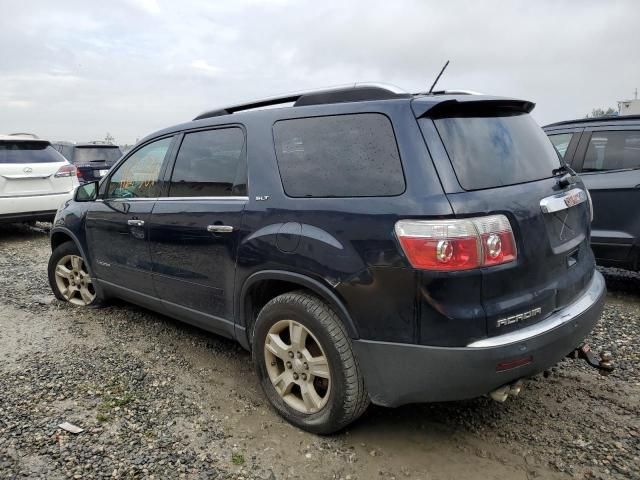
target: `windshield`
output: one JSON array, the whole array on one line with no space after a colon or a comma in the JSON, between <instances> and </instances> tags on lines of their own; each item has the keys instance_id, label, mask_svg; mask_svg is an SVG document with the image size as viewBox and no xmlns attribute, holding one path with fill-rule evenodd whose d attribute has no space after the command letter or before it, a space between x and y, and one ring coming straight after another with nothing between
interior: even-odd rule
<instances>
[{"instance_id":1,"label":"windshield","mask_svg":"<svg viewBox=\"0 0 640 480\"><path fill-rule=\"evenodd\" d=\"M39 141L29 142L31 141L7 142L0 142L0 164L11 164L50 163L58 163L66 161L48 142Z\"/></svg>"},{"instance_id":2,"label":"windshield","mask_svg":"<svg viewBox=\"0 0 640 480\"><path fill-rule=\"evenodd\" d=\"M461 186L466 190L474 190L504 186L544 179L552 176L552 171L560 166L558 155L542 130L527 113L471 117L467 116L441 118L433 120L444 144Z\"/></svg>"},{"instance_id":3,"label":"windshield","mask_svg":"<svg viewBox=\"0 0 640 480\"><path fill-rule=\"evenodd\" d=\"M76 147L73 162L77 164L88 163L94 161L103 161L111 165L115 163L120 158L121 154L119 147Z\"/></svg>"}]
</instances>

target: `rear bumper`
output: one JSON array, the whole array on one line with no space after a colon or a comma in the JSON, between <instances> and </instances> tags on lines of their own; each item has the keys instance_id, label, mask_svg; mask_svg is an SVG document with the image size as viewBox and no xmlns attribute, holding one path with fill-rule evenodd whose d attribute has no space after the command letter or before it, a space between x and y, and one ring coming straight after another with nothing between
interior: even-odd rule
<instances>
[{"instance_id":1,"label":"rear bumper","mask_svg":"<svg viewBox=\"0 0 640 480\"><path fill-rule=\"evenodd\" d=\"M52 220L58 208L66 201L72 198L73 191L58 194L0 198L0 222L6 223L30 220Z\"/></svg>"},{"instance_id":2,"label":"rear bumper","mask_svg":"<svg viewBox=\"0 0 640 480\"><path fill-rule=\"evenodd\" d=\"M460 400L481 396L503 385L521 378L533 376L554 365L582 342L600 318L604 304L606 290L603 276L596 271L587 289L575 302L534 325L504 335L492 337L473 343L466 347L438 347L359 340L354 340L354 346L372 402L384 406L397 406L409 403ZM503 371L496 371L497 363L531 356L531 363Z\"/></svg>"}]
</instances>

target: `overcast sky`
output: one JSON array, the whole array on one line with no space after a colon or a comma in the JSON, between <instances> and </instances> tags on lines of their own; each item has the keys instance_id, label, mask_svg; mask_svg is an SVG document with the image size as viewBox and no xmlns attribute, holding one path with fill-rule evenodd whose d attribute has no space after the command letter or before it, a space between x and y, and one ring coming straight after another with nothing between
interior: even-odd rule
<instances>
[{"instance_id":1,"label":"overcast sky","mask_svg":"<svg viewBox=\"0 0 640 480\"><path fill-rule=\"evenodd\" d=\"M316 87L359 81L386 81L411 91L426 90L447 58L452 62L440 81L439 88L459 88L528 99L538 103L533 115L540 124L582 116L596 107L617 107L616 100L632 98L634 89L640 86L640 1L404 1L266 1L248 0L204 1L124 0L107 2L0 0L0 133L28 131L49 139L83 141L104 138L109 131L119 143L130 143L155 130L190 119L203 110L233 102Z\"/></svg>"}]
</instances>

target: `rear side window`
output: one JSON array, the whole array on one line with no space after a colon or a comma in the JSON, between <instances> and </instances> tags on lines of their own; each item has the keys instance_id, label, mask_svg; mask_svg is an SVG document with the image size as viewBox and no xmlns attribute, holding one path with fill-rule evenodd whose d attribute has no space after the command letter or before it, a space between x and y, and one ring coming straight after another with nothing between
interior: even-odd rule
<instances>
[{"instance_id":1,"label":"rear side window","mask_svg":"<svg viewBox=\"0 0 640 480\"><path fill-rule=\"evenodd\" d=\"M582 170L583 172L617 170L621 169L640 168L640 131L602 131L600 132L593 132L589 142Z\"/></svg>"},{"instance_id":2,"label":"rear side window","mask_svg":"<svg viewBox=\"0 0 640 480\"><path fill-rule=\"evenodd\" d=\"M174 197L224 196L246 195L246 183L245 140L243 130L239 128L224 128L220 129L189 133L185 135L178 153L172 175L169 196Z\"/></svg>"},{"instance_id":3,"label":"rear side window","mask_svg":"<svg viewBox=\"0 0 640 480\"><path fill-rule=\"evenodd\" d=\"M51 145L46 142L31 142L27 141L13 142L0 142L0 164L18 164L41 163L55 163L64 162L65 160Z\"/></svg>"},{"instance_id":4,"label":"rear side window","mask_svg":"<svg viewBox=\"0 0 640 480\"><path fill-rule=\"evenodd\" d=\"M435 124L446 149L460 184L466 190L475 190L505 186L544 179L552 176L552 171L560 166L559 156L543 131L528 114L503 114L505 115L451 117L435 119ZM423 118L422 122L430 120Z\"/></svg>"},{"instance_id":5,"label":"rear side window","mask_svg":"<svg viewBox=\"0 0 640 480\"><path fill-rule=\"evenodd\" d=\"M567 150L571 140L574 134L572 133L566 133L562 134L557 134L549 135L549 138L552 144L560 156L560 157L564 159Z\"/></svg>"},{"instance_id":6,"label":"rear side window","mask_svg":"<svg viewBox=\"0 0 640 480\"><path fill-rule=\"evenodd\" d=\"M278 165L285 192L290 197L339 197L394 196L405 192L405 182L396 140L390 120L382 114L367 113L362 114L330 116L284 120L276 122L273 129Z\"/></svg>"}]
</instances>

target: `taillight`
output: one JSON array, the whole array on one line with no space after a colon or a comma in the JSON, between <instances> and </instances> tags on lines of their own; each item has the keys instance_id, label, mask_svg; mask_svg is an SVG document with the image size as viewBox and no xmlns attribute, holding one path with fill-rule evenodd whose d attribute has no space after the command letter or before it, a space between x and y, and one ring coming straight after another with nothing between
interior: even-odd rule
<instances>
[{"instance_id":1,"label":"taillight","mask_svg":"<svg viewBox=\"0 0 640 480\"><path fill-rule=\"evenodd\" d=\"M54 177L67 177L76 176L77 174L77 170L75 166L73 165L63 165L63 166L59 168L57 172L54 175Z\"/></svg>"},{"instance_id":2,"label":"taillight","mask_svg":"<svg viewBox=\"0 0 640 480\"><path fill-rule=\"evenodd\" d=\"M483 217L455 220L399 220L395 226L395 231L401 245L411 265L416 268L430 270L445 271L466 270L486 266L491 266L511 262L517 258L517 251L511 225L505 215L492 215Z\"/></svg>"}]
</instances>

